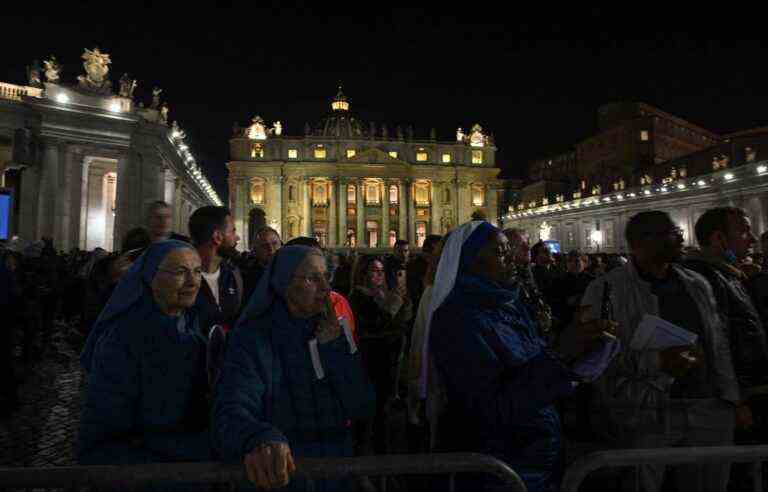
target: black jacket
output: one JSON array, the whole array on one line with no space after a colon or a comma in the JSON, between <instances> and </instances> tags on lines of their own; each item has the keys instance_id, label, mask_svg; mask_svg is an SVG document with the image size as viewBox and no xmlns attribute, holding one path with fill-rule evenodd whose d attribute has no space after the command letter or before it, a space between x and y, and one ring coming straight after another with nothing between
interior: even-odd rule
<instances>
[{"instance_id":1,"label":"black jacket","mask_svg":"<svg viewBox=\"0 0 768 492\"><path fill-rule=\"evenodd\" d=\"M737 378L742 389L768 384L768 349L764 328L757 310L746 286L746 276L737 268L718 258L713 258L700 254L692 254L684 261L683 266L704 276L712 287L719 311L728 330L733 363Z\"/></svg>"},{"instance_id":2,"label":"black jacket","mask_svg":"<svg viewBox=\"0 0 768 492\"><path fill-rule=\"evenodd\" d=\"M242 280L237 278L240 274L237 268L223 261L220 265L220 275L218 280L219 300L218 304L206 280L202 280L195 304L201 333L207 340L210 329L215 325L226 325L230 330L234 327L240 312L242 302Z\"/></svg>"}]
</instances>

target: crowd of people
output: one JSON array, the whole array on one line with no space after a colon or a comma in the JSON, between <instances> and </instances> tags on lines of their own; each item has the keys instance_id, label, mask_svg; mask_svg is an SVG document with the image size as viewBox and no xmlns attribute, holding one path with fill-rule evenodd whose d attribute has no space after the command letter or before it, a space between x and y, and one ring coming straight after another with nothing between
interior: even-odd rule
<instances>
[{"instance_id":1,"label":"crowd of people","mask_svg":"<svg viewBox=\"0 0 768 492\"><path fill-rule=\"evenodd\" d=\"M241 252L232 214L226 207L200 207L189 219L187 238L171 231L172 209L162 201L150 206L145 226L127 232L118 251L56 252L49 238L27 245L5 243L0 266L0 310L11 323L3 331L2 410L7 417L18 401L18 378L12 363L17 359L27 367L42 356L60 326L74 326L69 335L82 345L81 365L87 376L76 454L80 463L102 465L215 460L243 463L253 487L264 489L378 490L367 476L307 483L296 471L296 458L365 456L395 453L474 452L489 454L511 465L531 491L558 491L564 465L564 442L591 441L605 449L766 443L768 398L768 264L753 248L757 240L742 209L726 207L709 210L695 224L697 248L685 248L682 233L664 211L645 211L632 216L625 230L629 254L554 253L544 241L530 245L524 230L500 230L484 220L471 220L443 236L429 235L417 253L402 239L385 256L325 250L316 238L300 237L283 244L279 232L267 226L256 231L251 251ZM639 483L642 490L746 491L753 470L721 463L674 468L645 465L616 477L615 490ZM460 490L505 490L493 477L466 476L456 482ZM652 336L661 324L685 331L687 342L662 344ZM396 416L403 416L404 437L393 428ZM762 235L761 251L768 251L768 234Z\"/></svg>"}]
</instances>

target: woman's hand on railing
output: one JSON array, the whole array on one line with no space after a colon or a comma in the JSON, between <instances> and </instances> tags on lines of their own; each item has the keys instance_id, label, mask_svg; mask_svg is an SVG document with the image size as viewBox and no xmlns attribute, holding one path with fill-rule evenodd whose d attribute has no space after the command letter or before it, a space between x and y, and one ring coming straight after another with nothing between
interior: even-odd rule
<instances>
[{"instance_id":1,"label":"woman's hand on railing","mask_svg":"<svg viewBox=\"0 0 768 492\"><path fill-rule=\"evenodd\" d=\"M268 490L286 486L296 469L289 445L281 442L270 442L259 446L243 458L249 480L258 488Z\"/></svg>"}]
</instances>

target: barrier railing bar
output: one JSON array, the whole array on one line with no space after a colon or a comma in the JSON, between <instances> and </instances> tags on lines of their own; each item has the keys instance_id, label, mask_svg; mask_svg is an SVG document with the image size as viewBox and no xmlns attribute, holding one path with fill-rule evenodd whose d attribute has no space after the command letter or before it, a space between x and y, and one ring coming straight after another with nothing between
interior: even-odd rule
<instances>
[{"instance_id":1,"label":"barrier railing bar","mask_svg":"<svg viewBox=\"0 0 768 492\"><path fill-rule=\"evenodd\" d=\"M722 461L734 463L758 463L758 469L761 462L768 460L768 444L759 446L723 446L666 448L629 449L602 451L591 453L575 461L566 471L561 490L565 492L576 492L583 481L590 473L602 468L648 465L671 465L708 463ZM757 481L758 473L756 473L755 492L762 492L762 473L760 469L759 476L761 480Z\"/></svg>"},{"instance_id":2,"label":"barrier railing bar","mask_svg":"<svg viewBox=\"0 0 768 492\"><path fill-rule=\"evenodd\" d=\"M15 488L58 488L90 486L109 486L118 483L127 487L151 484L195 483L247 483L248 479L244 467L239 464L201 463L154 463L137 465L56 467L46 468L0 468L0 489ZM302 459L297 461L297 474L309 479L324 479L348 476L375 476L474 473L486 473L496 477L517 492L526 490L522 480L508 465L491 456L473 453L448 453L423 455L388 455L364 457L324 459Z\"/></svg>"}]
</instances>

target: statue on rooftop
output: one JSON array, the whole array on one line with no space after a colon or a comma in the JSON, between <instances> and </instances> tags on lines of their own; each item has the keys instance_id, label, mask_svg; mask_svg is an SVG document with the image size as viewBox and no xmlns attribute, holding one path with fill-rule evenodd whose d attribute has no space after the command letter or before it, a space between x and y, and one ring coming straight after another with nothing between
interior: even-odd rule
<instances>
[{"instance_id":1,"label":"statue on rooftop","mask_svg":"<svg viewBox=\"0 0 768 492\"><path fill-rule=\"evenodd\" d=\"M44 61L45 70L45 74L47 82L55 84L59 82L60 78L60 74L62 67L56 60L55 56L51 56L49 59Z\"/></svg>"},{"instance_id":2,"label":"statue on rooftop","mask_svg":"<svg viewBox=\"0 0 768 492\"><path fill-rule=\"evenodd\" d=\"M102 53L97 46L92 50L86 49L82 56L83 64L86 74L85 76L79 76L78 80L81 88L102 93L110 93L112 85L110 81L106 77L109 71L109 64L111 64L110 54Z\"/></svg>"},{"instance_id":3,"label":"statue on rooftop","mask_svg":"<svg viewBox=\"0 0 768 492\"><path fill-rule=\"evenodd\" d=\"M120 85L119 94L122 97L128 98L132 98L134 91L137 86L137 81L134 79L130 79L128 74L124 73L119 82Z\"/></svg>"},{"instance_id":4,"label":"statue on rooftop","mask_svg":"<svg viewBox=\"0 0 768 492\"><path fill-rule=\"evenodd\" d=\"M38 60L33 60L32 65L27 67L28 85L34 87L42 87L41 74L41 69L40 64Z\"/></svg>"},{"instance_id":5,"label":"statue on rooftop","mask_svg":"<svg viewBox=\"0 0 768 492\"><path fill-rule=\"evenodd\" d=\"M152 109L159 109L160 103L160 94L161 94L163 90L155 85L152 90L152 101L150 107Z\"/></svg>"},{"instance_id":6,"label":"statue on rooftop","mask_svg":"<svg viewBox=\"0 0 768 492\"><path fill-rule=\"evenodd\" d=\"M160 107L160 119L162 123L167 125L168 121L168 116L169 108L166 102L163 102L161 106Z\"/></svg>"}]
</instances>

